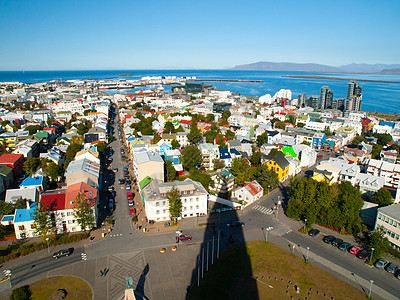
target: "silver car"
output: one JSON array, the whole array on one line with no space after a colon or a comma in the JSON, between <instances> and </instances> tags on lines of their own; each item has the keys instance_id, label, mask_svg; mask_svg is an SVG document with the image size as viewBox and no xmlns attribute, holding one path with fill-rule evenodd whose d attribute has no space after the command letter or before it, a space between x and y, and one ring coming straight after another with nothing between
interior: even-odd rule
<instances>
[{"instance_id":1,"label":"silver car","mask_svg":"<svg viewBox=\"0 0 400 300\"><path fill-rule=\"evenodd\" d=\"M375 268L376 267L379 269L383 269L387 266L389 262L385 259L381 258L383 259L379 259L375 264Z\"/></svg>"},{"instance_id":2,"label":"silver car","mask_svg":"<svg viewBox=\"0 0 400 300\"><path fill-rule=\"evenodd\" d=\"M392 263L389 263L386 267L386 271L392 274L393 274L397 271L398 267Z\"/></svg>"}]
</instances>

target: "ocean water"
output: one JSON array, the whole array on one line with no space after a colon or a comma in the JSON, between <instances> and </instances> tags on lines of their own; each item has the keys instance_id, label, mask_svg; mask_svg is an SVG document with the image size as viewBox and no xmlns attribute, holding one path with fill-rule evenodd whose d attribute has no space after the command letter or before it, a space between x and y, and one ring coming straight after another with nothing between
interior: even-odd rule
<instances>
[{"instance_id":1,"label":"ocean water","mask_svg":"<svg viewBox=\"0 0 400 300\"><path fill-rule=\"evenodd\" d=\"M292 98L297 98L298 94L304 93L308 96L315 95L319 95L321 87L327 85L334 93L334 98L346 97L348 81L340 80L319 79L307 78L294 78L282 77L285 75L294 75L325 76L343 78L396 81L399 83L369 82L359 82L362 86L363 101L362 102L362 110L375 112L394 113L400 113L400 81L400 75L360 74L334 74L276 71L251 71L229 70L100 70L88 71L34 71L16 72L0 71L0 82L7 81L18 81L26 83L31 83L55 80L82 79L115 79L119 78L136 79L146 76L195 76L202 79L235 79L262 80L262 83L213 82L203 81L213 85L218 89L228 90L239 93L246 96L261 96L265 94L270 94L272 95L281 89L290 89L292 92ZM134 75L128 77L117 74L129 74ZM125 92L123 91L108 91L111 92ZM170 89L166 87L167 92Z\"/></svg>"}]
</instances>

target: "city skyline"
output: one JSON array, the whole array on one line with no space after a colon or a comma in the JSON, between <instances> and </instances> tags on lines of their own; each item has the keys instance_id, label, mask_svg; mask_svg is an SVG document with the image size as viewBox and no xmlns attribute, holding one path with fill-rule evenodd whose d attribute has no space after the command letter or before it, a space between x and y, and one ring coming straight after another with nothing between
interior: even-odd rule
<instances>
[{"instance_id":1,"label":"city skyline","mask_svg":"<svg viewBox=\"0 0 400 300\"><path fill-rule=\"evenodd\" d=\"M95 70L118 69L217 69L231 68L236 65L264 61L307 63L314 63L337 66L353 63L377 63L394 64L399 62L400 41L395 38L400 22L396 15L400 8L398 1L386 1L385 5L370 1L335 2L334 7L328 3L287 1L283 3L251 1L244 5L239 1L205 1L194 3L179 1L172 4L160 1L134 3L130 1L121 1L114 3L103 1L75 1L55 2L5 1L0 4L0 30L4 43L0 51L0 71L29 70Z\"/></svg>"}]
</instances>

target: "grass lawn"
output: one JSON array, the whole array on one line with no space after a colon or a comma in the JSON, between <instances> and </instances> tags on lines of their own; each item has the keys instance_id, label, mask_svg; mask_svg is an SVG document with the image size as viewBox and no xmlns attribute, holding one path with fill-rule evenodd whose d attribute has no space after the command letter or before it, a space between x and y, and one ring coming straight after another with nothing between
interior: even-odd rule
<instances>
[{"instance_id":1,"label":"grass lawn","mask_svg":"<svg viewBox=\"0 0 400 300\"><path fill-rule=\"evenodd\" d=\"M200 280L200 287L195 286L189 299L306 299L333 299L366 299L366 295L361 291L319 268L309 263L305 263L303 259L293 255L288 251L273 244L262 241L253 241L246 243L247 249L240 243L234 244L222 253L219 260L210 267L209 271L204 273L204 279ZM296 286L300 287L300 293L296 293Z\"/></svg>"},{"instance_id":2,"label":"grass lawn","mask_svg":"<svg viewBox=\"0 0 400 300\"><path fill-rule=\"evenodd\" d=\"M78 299L84 300L88 299L88 300L92 299L92 293L91 289L87 283L81 279L76 277L68 276L56 276L41 280L29 286L31 293L32 293L31 300L46 300L51 296L53 292L59 289L64 289L67 291L67 295L65 299L69 299L73 300Z\"/></svg>"}]
</instances>

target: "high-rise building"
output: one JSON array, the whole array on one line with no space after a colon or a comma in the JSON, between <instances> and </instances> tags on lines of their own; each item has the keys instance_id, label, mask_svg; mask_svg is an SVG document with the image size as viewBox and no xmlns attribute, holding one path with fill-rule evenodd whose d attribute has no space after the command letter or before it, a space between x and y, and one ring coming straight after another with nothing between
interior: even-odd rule
<instances>
[{"instance_id":1,"label":"high-rise building","mask_svg":"<svg viewBox=\"0 0 400 300\"><path fill-rule=\"evenodd\" d=\"M306 106L306 94L299 94L298 97L298 106L301 108Z\"/></svg>"},{"instance_id":2,"label":"high-rise building","mask_svg":"<svg viewBox=\"0 0 400 300\"><path fill-rule=\"evenodd\" d=\"M306 99L306 107L311 107L315 109L318 109L319 96L310 96L310 97Z\"/></svg>"},{"instance_id":3,"label":"high-rise building","mask_svg":"<svg viewBox=\"0 0 400 300\"><path fill-rule=\"evenodd\" d=\"M321 109L332 109L333 99L333 93L328 86L323 86L321 89L318 108Z\"/></svg>"},{"instance_id":4,"label":"high-rise building","mask_svg":"<svg viewBox=\"0 0 400 300\"><path fill-rule=\"evenodd\" d=\"M355 81L350 81L348 85L346 101L345 106L345 110L352 110L357 111L361 110L362 96L361 89L362 91L362 86L357 84Z\"/></svg>"},{"instance_id":5,"label":"high-rise building","mask_svg":"<svg viewBox=\"0 0 400 300\"><path fill-rule=\"evenodd\" d=\"M334 100L333 99L332 108L334 109L343 111L345 108L345 102L346 102L345 98L338 98Z\"/></svg>"}]
</instances>

